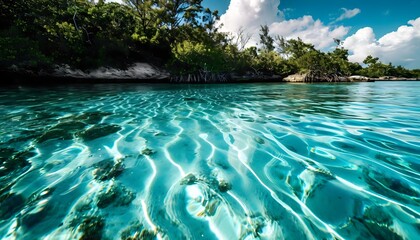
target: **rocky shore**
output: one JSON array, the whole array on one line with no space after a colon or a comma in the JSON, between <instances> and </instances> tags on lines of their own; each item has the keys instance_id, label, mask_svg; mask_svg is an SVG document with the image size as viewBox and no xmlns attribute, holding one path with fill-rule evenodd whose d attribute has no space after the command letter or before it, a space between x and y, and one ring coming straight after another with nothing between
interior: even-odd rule
<instances>
[{"instance_id":1,"label":"rocky shore","mask_svg":"<svg viewBox=\"0 0 420 240\"><path fill-rule=\"evenodd\" d=\"M130 66L126 69L119 69L104 67L89 71L84 71L77 69L73 69L66 65L61 66L57 66L53 69L46 71L47 70L34 71L12 67L6 70L0 70L2 78L0 84L39 84L46 83L50 84L73 83L211 83L220 81L202 81L198 78L182 77L173 77L165 69L154 66L148 63L137 63ZM310 73L295 74L285 77L278 75L241 75L225 73L223 75L224 83L242 83L265 82L305 83L330 82L363 82L386 81L419 81L420 79L416 78L402 78L390 76L386 76L378 78L371 78L364 76L348 76L346 77L334 75L325 75L309 72ZM193 81L188 81L191 79L196 79ZM214 80L218 78L213 76Z\"/></svg>"},{"instance_id":2,"label":"rocky shore","mask_svg":"<svg viewBox=\"0 0 420 240\"><path fill-rule=\"evenodd\" d=\"M125 69L119 69L104 67L89 71L83 71L79 69L73 69L66 65L57 66L52 69L36 71L24 69L19 69L16 67L12 67L6 70L0 70L0 73L2 77L0 84L4 84L25 83L29 84L48 83L58 83L56 84L65 83L121 83L152 82L161 83L170 82L170 74L162 68L159 68L148 63L136 63Z\"/></svg>"}]
</instances>

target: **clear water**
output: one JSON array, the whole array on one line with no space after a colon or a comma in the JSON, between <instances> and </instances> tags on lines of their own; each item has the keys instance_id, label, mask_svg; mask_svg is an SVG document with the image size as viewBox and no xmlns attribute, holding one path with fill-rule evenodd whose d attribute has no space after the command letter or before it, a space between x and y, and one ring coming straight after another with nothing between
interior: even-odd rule
<instances>
[{"instance_id":1,"label":"clear water","mask_svg":"<svg viewBox=\"0 0 420 240\"><path fill-rule=\"evenodd\" d=\"M381 239L419 239L420 226L420 82L378 82L334 85L318 84L254 84L232 85L101 85L40 88L0 88L0 237L4 239L154 239Z\"/></svg>"}]
</instances>

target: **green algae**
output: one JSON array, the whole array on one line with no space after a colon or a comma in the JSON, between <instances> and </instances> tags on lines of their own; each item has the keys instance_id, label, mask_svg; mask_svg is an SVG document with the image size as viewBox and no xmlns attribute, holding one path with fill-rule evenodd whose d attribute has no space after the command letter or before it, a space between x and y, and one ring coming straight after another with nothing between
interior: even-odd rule
<instances>
[{"instance_id":1,"label":"green algae","mask_svg":"<svg viewBox=\"0 0 420 240\"><path fill-rule=\"evenodd\" d=\"M181 185L191 185L197 182L198 179L197 178L194 174L190 173L189 174L185 176L185 177L181 179L180 184Z\"/></svg>"},{"instance_id":2,"label":"green algae","mask_svg":"<svg viewBox=\"0 0 420 240\"><path fill-rule=\"evenodd\" d=\"M263 139L259 137L255 137L254 140L259 144L265 144L265 143L264 139Z\"/></svg>"},{"instance_id":3,"label":"green algae","mask_svg":"<svg viewBox=\"0 0 420 240\"><path fill-rule=\"evenodd\" d=\"M43 143L49 140L69 140L73 139L73 134L63 129L50 129L39 137L37 140L38 143Z\"/></svg>"},{"instance_id":4,"label":"green algae","mask_svg":"<svg viewBox=\"0 0 420 240\"><path fill-rule=\"evenodd\" d=\"M155 151L149 148L146 148L142 150L141 153L142 155L146 155L149 156L154 154L155 152Z\"/></svg>"},{"instance_id":5,"label":"green algae","mask_svg":"<svg viewBox=\"0 0 420 240\"><path fill-rule=\"evenodd\" d=\"M157 236L156 232L145 229L143 225L138 222L135 222L130 226L123 230L120 236L122 240L153 240L157 238Z\"/></svg>"},{"instance_id":6,"label":"green algae","mask_svg":"<svg viewBox=\"0 0 420 240\"><path fill-rule=\"evenodd\" d=\"M113 160L104 160L94 165L95 169L93 172L93 175L96 180L103 181L109 180L115 178L116 178L122 174L125 168L124 164L123 164L122 160L120 160L116 162Z\"/></svg>"},{"instance_id":7,"label":"green algae","mask_svg":"<svg viewBox=\"0 0 420 240\"><path fill-rule=\"evenodd\" d=\"M107 187L102 189L99 193L97 197L97 204L98 208L105 208L111 206L126 206L130 204L135 198L136 196L137 195L124 186L118 183L114 182L112 182L110 186Z\"/></svg>"},{"instance_id":8,"label":"green algae","mask_svg":"<svg viewBox=\"0 0 420 240\"><path fill-rule=\"evenodd\" d=\"M35 140L39 143L42 143L47 141L56 139L57 140L70 140L74 138L74 134L83 130L87 125L87 124L80 121L61 121L47 130L40 136Z\"/></svg>"},{"instance_id":9,"label":"green algae","mask_svg":"<svg viewBox=\"0 0 420 240\"><path fill-rule=\"evenodd\" d=\"M110 135L119 131L123 128L117 125L99 124L98 125L94 125L94 126L83 131L75 133L77 134L75 135L85 141L90 141L103 137Z\"/></svg>"},{"instance_id":10,"label":"green algae","mask_svg":"<svg viewBox=\"0 0 420 240\"><path fill-rule=\"evenodd\" d=\"M105 227L105 219L100 216L88 216L83 219L78 228L82 235L79 239L81 240L85 240L102 239L104 227Z\"/></svg>"},{"instance_id":11,"label":"green algae","mask_svg":"<svg viewBox=\"0 0 420 240\"><path fill-rule=\"evenodd\" d=\"M232 189L232 185L224 180L222 179L223 180L219 180L218 187L219 191L222 192L226 192Z\"/></svg>"},{"instance_id":12,"label":"green algae","mask_svg":"<svg viewBox=\"0 0 420 240\"><path fill-rule=\"evenodd\" d=\"M18 179L17 176L22 176L30 168L31 164L28 159L36 155L32 148L29 148L22 151L18 151L14 149L10 148L1 148L0 151L0 195L8 191L15 183Z\"/></svg>"}]
</instances>

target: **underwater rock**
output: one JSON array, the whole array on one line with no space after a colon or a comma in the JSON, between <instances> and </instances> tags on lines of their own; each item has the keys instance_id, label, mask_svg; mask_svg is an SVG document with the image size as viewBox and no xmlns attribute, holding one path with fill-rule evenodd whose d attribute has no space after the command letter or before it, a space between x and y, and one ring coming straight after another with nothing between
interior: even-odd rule
<instances>
[{"instance_id":1,"label":"underwater rock","mask_svg":"<svg viewBox=\"0 0 420 240\"><path fill-rule=\"evenodd\" d=\"M181 178L180 185L191 185L197 182L197 179L195 175L191 173L190 173L187 175L182 179Z\"/></svg>"},{"instance_id":2,"label":"underwater rock","mask_svg":"<svg viewBox=\"0 0 420 240\"><path fill-rule=\"evenodd\" d=\"M362 234L364 238L371 238L372 236L376 239L393 240L400 240L405 239L396 233L392 228L393 222L392 218L389 214L384 211L383 207L379 206L373 206L366 208L362 218L357 216L350 221L355 225L361 225L357 229ZM365 229L362 231L363 227Z\"/></svg>"},{"instance_id":3,"label":"underwater rock","mask_svg":"<svg viewBox=\"0 0 420 240\"><path fill-rule=\"evenodd\" d=\"M125 168L124 164L123 164L122 160L120 160L116 162L112 160L104 160L94 165L95 169L96 168L93 172L94 177L96 180L103 181L109 180L113 178L115 178L122 174Z\"/></svg>"},{"instance_id":4,"label":"underwater rock","mask_svg":"<svg viewBox=\"0 0 420 240\"><path fill-rule=\"evenodd\" d=\"M157 237L155 232L145 229L143 225L137 222L135 224L130 226L124 230L121 234L121 239L124 240L149 240L156 239L156 237Z\"/></svg>"},{"instance_id":5,"label":"underwater rock","mask_svg":"<svg viewBox=\"0 0 420 240\"><path fill-rule=\"evenodd\" d=\"M151 155L155 153L156 152L151 149L147 148L146 148L142 150L141 154L144 155L150 156Z\"/></svg>"},{"instance_id":6,"label":"underwater rock","mask_svg":"<svg viewBox=\"0 0 420 240\"><path fill-rule=\"evenodd\" d=\"M52 206L48 200L49 200L51 196L55 189L53 188L47 188L42 191L32 194L29 198L26 204L25 208L21 213L20 221L21 225L27 228L32 228L38 224L42 222L42 220L51 215Z\"/></svg>"},{"instance_id":7,"label":"underwater rock","mask_svg":"<svg viewBox=\"0 0 420 240\"><path fill-rule=\"evenodd\" d=\"M8 160L11 156L17 153L14 149L10 148L1 148L0 151L0 164L2 164Z\"/></svg>"},{"instance_id":8,"label":"underwater rock","mask_svg":"<svg viewBox=\"0 0 420 240\"><path fill-rule=\"evenodd\" d=\"M5 143L6 146L9 146L16 143L21 143L38 138L42 134L40 130L24 130L20 132L19 136L15 137L11 139L6 142Z\"/></svg>"},{"instance_id":9,"label":"underwater rock","mask_svg":"<svg viewBox=\"0 0 420 240\"><path fill-rule=\"evenodd\" d=\"M17 180L17 177L24 173L30 168L31 164L26 160L36 155L31 148L25 150L21 152L17 152L15 149L9 148L2 148L0 151L0 195L2 194L12 187Z\"/></svg>"},{"instance_id":10,"label":"underwater rock","mask_svg":"<svg viewBox=\"0 0 420 240\"><path fill-rule=\"evenodd\" d=\"M76 133L76 137L77 136L85 141L89 141L109 135L117 132L121 130L121 127L117 125L99 124L98 124L86 130Z\"/></svg>"},{"instance_id":11,"label":"underwater rock","mask_svg":"<svg viewBox=\"0 0 420 240\"><path fill-rule=\"evenodd\" d=\"M241 239L245 239L248 236L252 236L253 238L260 239L261 237L262 231L265 225L265 219L261 216L250 216L250 219L243 225L247 225L246 231L243 232L241 238Z\"/></svg>"},{"instance_id":12,"label":"underwater rock","mask_svg":"<svg viewBox=\"0 0 420 240\"><path fill-rule=\"evenodd\" d=\"M58 139L59 140L69 140L73 139L73 135L69 132L65 130L61 129L51 129L49 130L36 139L36 142L41 143L42 143L48 140Z\"/></svg>"},{"instance_id":13,"label":"underwater rock","mask_svg":"<svg viewBox=\"0 0 420 240\"><path fill-rule=\"evenodd\" d=\"M78 131L79 131L83 130L86 126L86 124L82 122L78 121L63 121L53 126L36 139L37 142L42 143L48 140L56 139L63 140L69 140L73 139L73 135Z\"/></svg>"},{"instance_id":14,"label":"underwater rock","mask_svg":"<svg viewBox=\"0 0 420 240\"><path fill-rule=\"evenodd\" d=\"M11 148L3 148L1 149L0 150L0 176L3 176L10 172L17 170L18 170L27 166L31 164L27 161L27 159L32 157L36 155L35 153L31 151L33 149L28 149L21 152L19 152Z\"/></svg>"},{"instance_id":15,"label":"underwater rock","mask_svg":"<svg viewBox=\"0 0 420 240\"><path fill-rule=\"evenodd\" d=\"M180 180L180 185L190 185L194 184L198 182L204 183L210 187L212 189L217 191L218 190L221 192L226 192L232 189L232 185L224 180L217 180L217 179L213 177L209 177L201 176L197 177L192 173L190 173Z\"/></svg>"},{"instance_id":16,"label":"underwater rock","mask_svg":"<svg viewBox=\"0 0 420 240\"><path fill-rule=\"evenodd\" d=\"M5 220L9 218L17 213L23 208L25 204L25 200L23 196L19 194L12 193L8 193L1 196L0 197L0 220Z\"/></svg>"},{"instance_id":17,"label":"underwater rock","mask_svg":"<svg viewBox=\"0 0 420 240\"><path fill-rule=\"evenodd\" d=\"M255 137L254 139L257 143L261 144L265 144L265 142L262 138L258 137Z\"/></svg>"},{"instance_id":18,"label":"underwater rock","mask_svg":"<svg viewBox=\"0 0 420 240\"><path fill-rule=\"evenodd\" d=\"M100 208L105 208L111 205L118 206L125 206L131 203L134 199L136 195L136 194L131 191L122 185L114 182L110 183L111 186L106 187L100 191L97 197L97 206Z\"/></svg>"},{"instance_id":19,"label":"underwater rock","mask_svg":"<svg viewBox=\"0 0 420 240\"><path fill-rule=\"evenodd\" d=\"M369 231L374 237L375 239L392 240L403 240L404 238L399 235L386 226L380 225L376 223L368 222L365 221L364 224Z\"/></svg>"},{"instance_id":20,"label":"underwater rock","mask_svg":"<svg viewBox=\"0 0 420 240\"><path fill-rule=\"evenodd\" d=\"M199 100L199 98L191 97L184 97L184 99L182 100L187 101L192 101Z\"/></svg>"},{"instance_id":21,"label":"underwater rock","mask_svg":"<svg viewBox=\"0 0 420 240\"><path fill-rule=\"evenodd\" d=\"M378 193L389 197L393 199L397 199L404 202L410 202L414 200L418 203L420 203L420 194L407 183L403 179L399 179L398 176L392 177L385 172L378 172L371 168L363 168L363 176L365 180L369 185L371 189Z\"/></svg>"},{"instance_id":22,"label":"underwater rock","mask_svg":"<svg viewBox=\"0 0 420 240\"><path fill-rule=\"evenodd\" d=\"M80 240L102 239L103 231L105 225L105 221L102 217L98 216L88 216L83 219L78 228L82 235L80 238Z\"/></svg>"},{"instance_id":23,"label":"underwater rock","mask_svg":"<svg viewBox=\"0 0 420 240\"><path fill-rule=\"evenodd\" d=\"M68 228L72 229L72 232L79 232L78 236L83 235L78 239L102 239L103 229L105 225L105 221L103 217L99 215L93 215L92 210L95 209L93 199L89 198L85 198L84 201L80 201L69 214L71 216L69 221L63 224L67 225L67 229Z\"/></svg>"},{"instance_id":24,"label":"underwater rock","mask_svg":"<svg viewBox=\"0 0 420 240\"><path fill-rule=\"evenodd\" d=\"M222 179L223 180L220 180L218 184L218 188L220 192L226 192L232 189L232 188L231 184Z\"/></svg>"},{"instance_id":25,"label":"underwater rock","mask_svg":"<svg viewBox=\"0 0 420 240\"><path fill-rule=\"evenodd\" d=\"M405 163L403 160L398 157L395 156L382 153L377 153L375 156L375 158L379 160L387 163L392 165L396 165L402 168L406 169L410 169L410 168L409 164Z\"/></svg>"},{"instance_id":26,"label":"underwater rock","mask_svg":"<svg viewBox=\"0 0 420 240\"><path fill-rule=\"evenodd\" d=\"M378 206L373 206L366 209L363 215L364 217L364 219L375 222L382 225L389 226L393 224L393 221L391 216L382 209L382 207Z\"/></svg>"}]
</instances>

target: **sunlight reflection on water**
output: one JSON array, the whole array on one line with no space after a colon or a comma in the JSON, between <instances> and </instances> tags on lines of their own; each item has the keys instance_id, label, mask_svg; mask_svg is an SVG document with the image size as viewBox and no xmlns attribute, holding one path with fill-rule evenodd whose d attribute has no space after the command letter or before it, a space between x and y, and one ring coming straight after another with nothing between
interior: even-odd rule
<instances>
[{"instance_id":1,"label":"sunlight reflection on water","mask_svg":"<svg viewBox=\"0 0 420 240\"><path fill-rule=\"evenodd\" d=\"M331 84L158 85L89 85L33 88L27 87L0 89L0 207L0 237L8 239L136 238L191 239L306 239L341 238L414 239L420 235L420 164L419 160L420 138L420 82L381 82L377 83Z\"/></svg>"}]
</instances>

